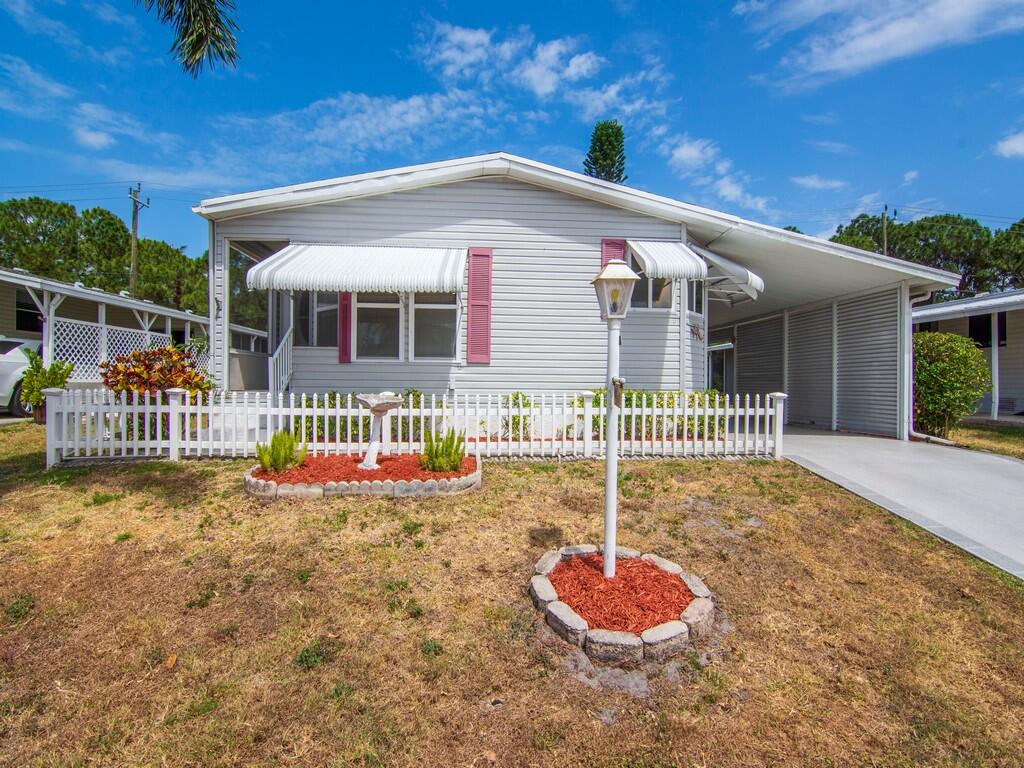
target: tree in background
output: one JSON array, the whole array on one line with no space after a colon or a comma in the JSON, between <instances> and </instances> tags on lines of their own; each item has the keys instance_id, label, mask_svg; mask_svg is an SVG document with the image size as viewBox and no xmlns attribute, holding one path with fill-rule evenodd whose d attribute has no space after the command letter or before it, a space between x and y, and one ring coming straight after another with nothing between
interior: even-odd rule
<instances>
[{"instance_id":1,"label":"tree in background","mask_svg":"<svg viewBox=\"0 0 1024 768\"><path fill-rule=\"evenodd\" d=\"M623 126L616 120L603 120L596 124L592 133L590 147L583 164L584 172L589 176L620 184L625 182L628 178L625 172L625 143Z\"/></svg>"},{"instance_id":2,"label":"tree in background","mask_svg":"<svg viewBox=\"0 0 1024 768\"><path fill-rule=\"evenodd\" d=\"M232 322L262 329L266 327L267 319L267 293L263 291L250 291L246 284L246 273L253 265L253 261L247 256L233 249L230 251L229 310Z\"/></svg>"},{"instance_id":3,"label":"tree in background","mask_svg":"<svg viewBox=\"0 0 1024 768\"><path fill-rule=\"evenodd\" d=\"M155 9L160 22L174 27L174 41L170 50L186 73L196 79L204 67L222 64L234 67L238 59L236 34L237 25L231 15L235 9L234 0L135 0L137 5L141 4L148 12Z\"/></svg>"},{"instance_id":4,"label":"tree in background","mask_svg":"<svg viewBox=\"0 0 1024 768\"><path fill-rule=\"evenodd\" d=\"M8 199L0 203L0 268L19 268L60 280L71 281L77 279L78 217L74 206L38 197Z\"/></svg>"},{"instance_id":5,"label":"tree in background","mask_svg":"<svg viewBox=\"0 0 1024 768\"><path fill-rule=\"evenodd\" d=\"M130 234L124 222L110 211L102 208L91 208L81 212L78 219L78 263L75 278L89 286L115 292L122 290L128 281Z\"/></svg>"},{"instance_id":6,"label":"tree in background","mask_svg":"<svg viewBox=\"0 0 1024 768\"><path fill-rule=\"evenodd\" d=\"M802 230L797 227L793 225L788 225L783 228L784 230L800 234L806 234Z\"/></svg>"},{"instance_id":7,"label":"tree in background","mask_svg":"<svg viewBox=\"0 0 1024 768\"><path fill-rule=\"evenodd\" d=\"M200 314L206 314L208 299L206 265L205 259L190 259L181 249L162 241L144 238L139 240L138 262L139 266L138 297L161 305L189 309Z\"/></svg>"},{"instance_id":8,"label":"tree in background","mask_svg":"<svg viewBox=\"0 0 1024 768\"><path fill-rule=\"evenodd\" d=\"M953 214L940 214L902 223L890 221L888 225L888 255L909 261L960 273L961 279L955 294L969 295L1016 286L1024 287L1022 264L1024 257L1024 220L1005 230L999 230L994 233L975 219ZM881 216L860 214L847 225L840 225L831 241L879 253L883 252L883 224Z\"/></svg>"}]
</instances>

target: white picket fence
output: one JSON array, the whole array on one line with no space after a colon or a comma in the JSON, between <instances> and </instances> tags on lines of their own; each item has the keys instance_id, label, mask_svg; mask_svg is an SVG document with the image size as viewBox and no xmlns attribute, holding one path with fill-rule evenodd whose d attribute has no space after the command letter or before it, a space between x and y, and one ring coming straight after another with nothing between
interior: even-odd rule
<instances>
[{"instance_id":1,"label":"white picket fence","mask_svg":"<svg viewBox=\"0 0 1024 768\"><path fill-rule=\"evenodd\" d=\"M370 414L351 395L248 392L219 393L196 400L180 390L141 396L117 395L106 389L66 391L46 390L47 466L75 459L215 457L254 457L257 443L266 443L275 431L286 430L302 437L310 455L361 454L368 448ZM466 434L467 452L487 457L590 457L604 455L607 424L604 409L592 393L519 393L457 394L451 397L424 396L420 402L410 396L384 419L382 453L416 453L423 450L424 435L453 428ZM618 422L619 454L626 457L782 456L785 394L687 398L680 393L658 393L643 403L625 403Z\"/></svg>"}]
</instances>

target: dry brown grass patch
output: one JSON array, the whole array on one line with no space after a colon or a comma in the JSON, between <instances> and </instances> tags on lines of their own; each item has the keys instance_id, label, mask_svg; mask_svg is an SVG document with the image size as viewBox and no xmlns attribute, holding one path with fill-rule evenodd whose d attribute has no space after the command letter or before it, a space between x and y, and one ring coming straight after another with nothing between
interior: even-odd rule
<instances>
[{"instance_id":1,"label":"dry brown grass patch","mask_svg":"<svg viewBox=\"0 0 1024 768\"><path fill-rule=\"evenodd\" d=\"M217 461L99 467L56 475L42 472L41 429L29 426L0 431L0 599L4 607L30 593L33 607L19 620L0 619L0 765L218 765L483 765L492 752L500 765L660 766L665 765L1018 765L1024 735L1024 591L1017 582L791 464L766 462L623 462L622 544L680 561L706 579L732 623L719 661L704 670L694 663L679 684L658 683L649 701L585 687L564 671L561 651L536 641L536 618L524 591L532 564L543 551L561 543L600 540L600 464L490 464L479 494L424 500L337 499L263 506L241 494L241 474L248 462ZM299 653L317 643L331 651L313 664L296 664ZM89 503L97 492L117 496L101 504Z\"/></svg>"}]
</instances>

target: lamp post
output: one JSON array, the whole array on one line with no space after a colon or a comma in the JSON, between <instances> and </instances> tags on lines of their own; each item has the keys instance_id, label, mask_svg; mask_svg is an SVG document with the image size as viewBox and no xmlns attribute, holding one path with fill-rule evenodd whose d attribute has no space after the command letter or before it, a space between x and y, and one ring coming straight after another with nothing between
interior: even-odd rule
<instances>
[{"instance_id":1,"label":"lamp post","mask_svg":"<svg viewBox=\"0 0 1024 768\"><path fill-rule=\"evenodd\" d=\"M619 355L621 323L627 313L635 283L640 279L624 261L612 258L593 281L603 320L607 321L608 337L606 394L606 409L607 423L604 524L604 577L611 578L615 577L616 553L618 445L618 427L624 381L619 378Z\"/></svg>"}]
</instances>

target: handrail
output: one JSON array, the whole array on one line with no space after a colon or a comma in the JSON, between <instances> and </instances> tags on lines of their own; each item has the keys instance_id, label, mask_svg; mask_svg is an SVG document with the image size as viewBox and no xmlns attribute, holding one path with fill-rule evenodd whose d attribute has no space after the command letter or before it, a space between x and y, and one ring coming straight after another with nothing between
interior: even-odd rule
<instances>
[{"instance_id":1,"label":"handrail","mask_svg":"<svg viewBox=\"0 0 1024 768\"><path fill-rule=\"evenodd\" d=\"M289 386L292 375L292 349L293 327L288 327L281 340L268 360L268 386L271 392L282 392Z\"/></svg>"}]
</instances>

